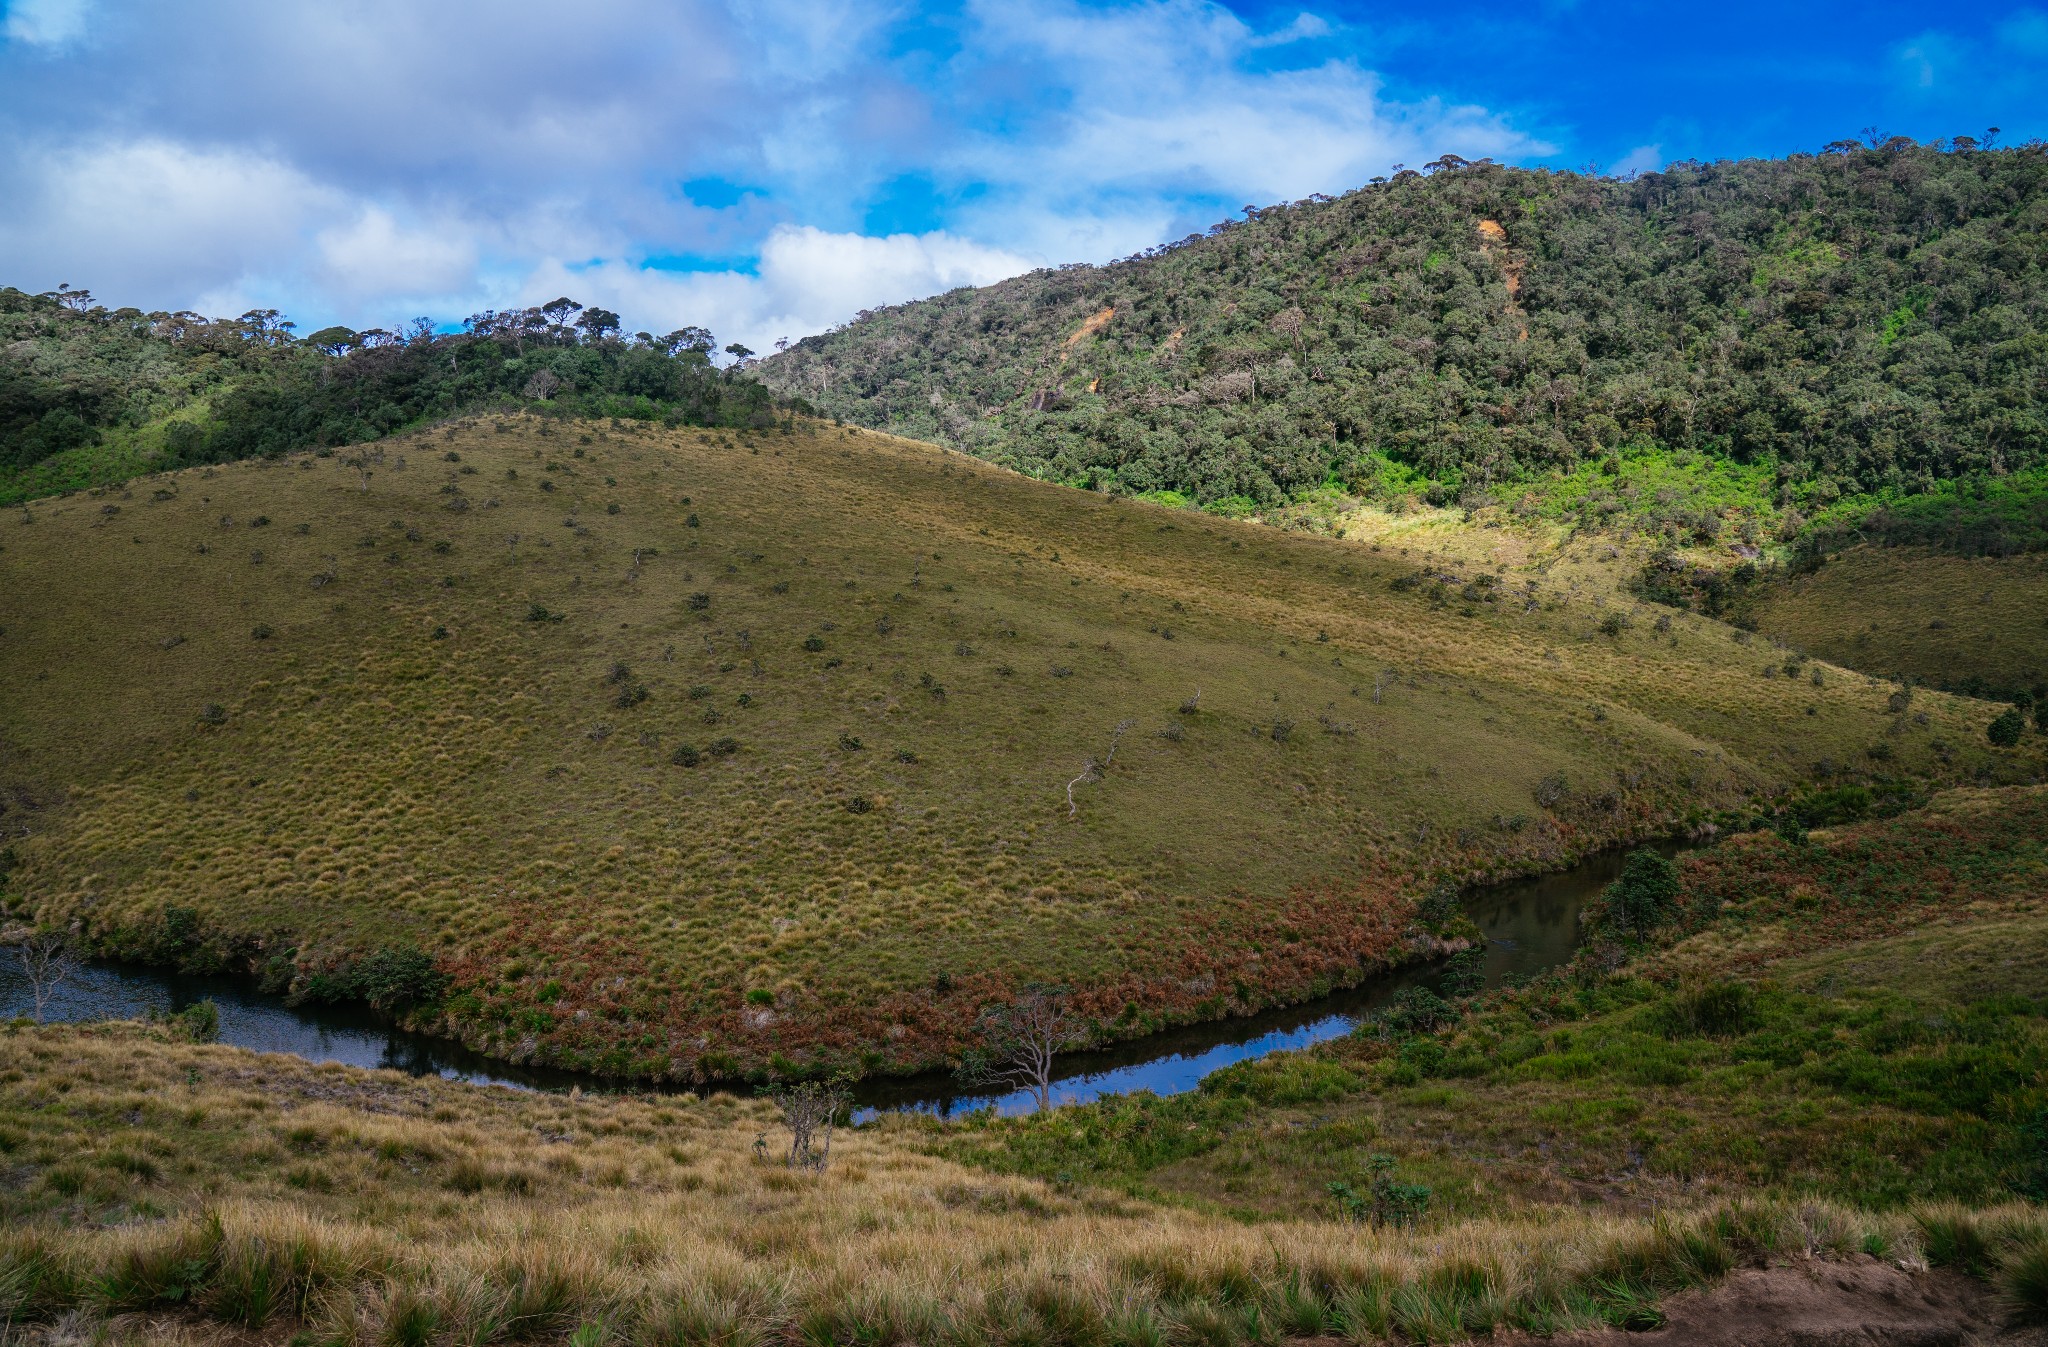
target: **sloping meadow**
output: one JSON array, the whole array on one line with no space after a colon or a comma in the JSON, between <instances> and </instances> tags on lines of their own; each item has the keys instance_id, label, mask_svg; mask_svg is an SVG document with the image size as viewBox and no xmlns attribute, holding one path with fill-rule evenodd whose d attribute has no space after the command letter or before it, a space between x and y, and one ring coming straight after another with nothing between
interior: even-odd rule
<instances>
[{"instance_id":1,"label":"sloping meadow","mask_svg":"<svg viewBox=\"0 0 2048 1347\"><path fill-rule=\"evenodd\" d=\"M1104 1037L1251 1008L1347 983L1419 946L1412 901L1436 882L1545 868L1819 774L2015 773L2024 765L1987 748L1972 703L1924 694L1898 715L1885 684L1759 648L1717 623L1549 585L1540 569L1482 571L1048 486L930 446L816 425L768 433L696 432L514 416L347 451L194 470L31 505L3 530L0 740L16 914L78 929L102 952L250 973L309 995L363 995L507 1058L684 1079L824 1062L893 1071L944 1060L966 1043L980 1005L1030 979L1069 983Z\"/></svg>"}]
</instances>

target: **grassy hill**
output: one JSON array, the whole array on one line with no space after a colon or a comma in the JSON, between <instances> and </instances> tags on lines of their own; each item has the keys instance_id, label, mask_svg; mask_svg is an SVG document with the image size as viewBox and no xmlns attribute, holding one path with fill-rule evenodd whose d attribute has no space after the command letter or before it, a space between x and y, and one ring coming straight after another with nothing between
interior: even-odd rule
<instances>
[{"instance_id":1,"label":"grassy hill","mask_svg":"<svg viewBox=\"0 0 2048 1347\"><path fill-rule=\"evenodd\" d=\"M1356 978L1413 946L1413 899L1437 881L1559 866L1584 850L1675 828L1803 784L1951 776L2024 777L2036 751L1986 746L1983 705L1927 694L1895 714L1892 688L1501 555L1313 538L1049 486L927 445L807 425L800 433L700 432L524 416L351 450L185 471L24 507L3 532L0 755L16 911L81 929L105 953L254 971L275 987L425 1006L440 1029L510 1058L685 1079L818 1061L897 1071L956 1054L984 1001L1030 979L1069 982L1104 1037L1301 996Z\"/></svg>"},{"instance_id":2,"label":"grassy hill","mask_svg":"<svg viewBox=\"0 0 2048 1347\"><path fill-rule=\"evenodd\" d=\"M1769 833L1748 833L1680 861L1680 894L1654 938L1631 939L1602 922L1571 972L1486 996L1465 1010L1417 1008L1306 1054L1281 1054L1211 1075L1196 1094L1107 1100L1049 1115L980 1121L934 1134L940 1152L1001 1171L1045 1177L1061 1173L1128 1193L1261 1220L1327 1208L1327 1182L1352 1180L1361 1147L1393 1155L1408 1180L1429 1184L1444 1215L1479 1220L1585 1205L1645 1213L1768 1191L1887 1209L1935 1199L1984 1204L2048 1193L2040 1136L2048 1115L2040 1073L2048 1054L2048 909L2048 789L1949 791L1919 811L1813 833L1796 844Z\"/></svg>"},{"instance_id":3,"label":"grassy hill","mask_svg":"<svg viewBox=\"0 0 2048 1347\"><path fill-rule=\"evenodd\" d=\"M2011 557L1968 557L1921 548L1862 547L1842 552L1815 571L1787 575L1757 590L1746 611L1759 628L1830 661L1935 687L2010 697L2022 693L2042 701L2048 678L2048 552Z\"/></svg>"},{"instance_id":4,"label":"grassy hill","mask_svg":"<svg viewBox=\"0 0 2048 1347\"><path fill-rule=\"evenodd\" d=\"M1453 1342L1490 1336L1656 1328L1679 1341L1755 1342L1761 1305L1788 1341L1954 1340L2048 1318L2048 1233L2039 1207L2048 949L2041 907L2044 792L1956 791L1924 810L1791 842L1762 833L1689 860L1665 926L1621 962L1589 959L1567 974L1217 1074L1194 1096L1118 1099L1018 1120L897 1118L837 1134L822 1173L781 1164L785 1135L770 1103L729 1097L558 1095L470 1087L181 1042L168 1028L0 1026L0 1314L39 1341L284 1341L367 1344L531 1340L568 1343L981 1342L1104 1343Z\"/></svg>"}]
</instances>

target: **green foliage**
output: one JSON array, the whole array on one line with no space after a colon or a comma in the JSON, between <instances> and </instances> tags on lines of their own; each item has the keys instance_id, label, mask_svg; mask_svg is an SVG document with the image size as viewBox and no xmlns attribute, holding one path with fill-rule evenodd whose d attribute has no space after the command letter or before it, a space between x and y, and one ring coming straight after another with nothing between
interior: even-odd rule
<instances>
[{"instance_id":1,"label":"green foliage","mask_svg":"<svg viewBox=\"0 0 2048 1347\"><path fill-rule=\"evenodd\" d=\"M1667 1034L1674 1037L1687 1036L1725 1037L1746 1032L1759 1023L1753 994L1748 984L1723 980L1680 992L1664 1004L1661 1017Z\"/></svg>"},{"instance_id":2,"label":"green foliage","mask_svg":"<svg viewBox=\"0 0 2048 1347\"><path fill-rule=\"evenodd\" d=\"M1427 1213L1434 1192L1428 1185L1400 1182L1393 1177L1397 1161L1390 1155L1376 1153L1368 1157L1366 1190L1362 1193L1345 1181L1332 1181L1327 1186L1341 1220L1383 1227L1406 1228L1418 1224Z\"/></svg>"},{"instance_id":3,"label":"green foliage","mask_svg":"<svg viewBox=\"0 0 2048 1347\"><path fill-rule=\"evenodd\" d=\"M1987 727L1986 733L1990 743L1996 746L2009 748L2018 745L2025 731L2026 718L2018 707L2009 707L1992 720Z\"/></svg>"},{"instance_id":4,"label":"green foliage","mask_svg":"<svg viewBox=\"0 0 2048 1347\"><path fill-rule=\"evenodd\" d=\"M404 334L329 328L298 341L276 312L255 312L233 319L119 309L0 288L0 501L28 498L61 488L104 483L148 470L278 455L298 449L372 442L404 429L478 408L527 404L550 413L733 428L773 425L779 408L769 391L744 374L711 366L708 343L683 334L620 336L615 330L555 324L536 310L478 314L458 333L433 333L423 321Z\"/></svg>"},{"instance_id":5,"label":"green foliage","mask_svg":"<svg viewBox=\"0 0 2048 1347\"><path fill-rule=\"evenodd\" d=\"M449 988L449 978L424 951L410 945L379 948L333 969L316 973L307 979L304 994L308 999L328 1001L360 1000L379 1010L396 1013L438 1004Z\"/></svg>"},{"instance_id":6,"label":"green foliage","mask_svg":"<svg viewBox=\"0 0 2048 1347\"><path fill-rule=\"evenodd\" d=\"M1603 892L1607 916L1621 931L1638 936L1646 934L1667 918L1681 889L1676 867L1670 860L1648 849L1638 849L1627 856L1622 875Z\"/></svg>"},{"instance_id":7,"label":"green foliage","mask_svg":"<svg viewBox=\"0 0 2048 1347\"><path fill-rule=\"evenodd\" d=\"M1771 161L1684 163L1627 181L1471 164L1271 209L1105 267L1070 266L875 312L763 362L762 377L787 391L815 388L832 372L831 413L954 445L1052 480L1110 490L1272 505L1339 479L1370 494L1514 501L1516 484L1653 445L1728 466L1748 510L1819 512L1862 492L1911 496L1963 475L2037 468L2048 453L2042 302L2048 278L2022 240L2041 230L2048 160L2040 148L1940 151L1900 142Z\"/></svg>"}]
</instances>

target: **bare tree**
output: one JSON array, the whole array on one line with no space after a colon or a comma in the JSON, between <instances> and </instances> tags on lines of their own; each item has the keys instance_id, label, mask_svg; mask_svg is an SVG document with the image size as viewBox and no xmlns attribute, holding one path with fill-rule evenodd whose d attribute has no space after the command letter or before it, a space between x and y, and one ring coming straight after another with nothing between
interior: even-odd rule
<instances>
[{"instance_id":1,"label":"bare tree","mask_svg":"<svg viewBox=\"0 0 2048 1347\"><path fill-rule=\"evenodd\" d=\"M988 1048L969 1053L958 1074L969 1083L1001 1083L1030 1090L1040 1111L1050 1109L1053 1065L1057 1054L1080 1046L1087 1039L1087 1022L1072 1012L1065 987L1033 983L1026 986L1022 995L1010 1003L985 1009L980 1024Z\"/></svg>"},{"instance_id":2,"label":"bare tree","mask_svg":"<svg viewBox=\"0 0 2048 1347\"><path fill-rule=\"evenodd\" d=\"M850 1091L842 1078L822 1082L814 1080L774 1086L770 1094L792 1139L785 1161L785 1166L822 1174L828 1164L833 1132L839 1115L845 1111L850 1101Z\"/></svg>"},{"instance_id":3,"label":"bare tree","mask_svg":"<svg viewBox=\"0 0 2048 1347\"><path fill-rule=\"evenodd\" d=\"M1398 677L1397 671L1391 668L1381 670L1375 677L1372 696L1373 704L1380 704L1383 700L1384 692L1387 686Z\"/></svg>"},{"instance_id":4,"label":"bare tree","mask_svg":"<svg viewBox=\"0 0 2048 1347\"><path fill-rule=\"evenodd\" d=\"M68 940L58 932L37 932L24 939L16 949L20 964L30 983L34 1004L35 1020L40 1023L44 1022L46 1005L58 985L75 970L75 962Z\"/></svg>"},{"instance_id":5,"label":"bare tree","mask_svg":"<svg viewBox=\"0 0 2048 1347\"><path fill-rule=\"evenodd\" d=\"M1090 757L1086 759L1083 772L1067 784L1066 794L1071 819L1078 814L1078 806L1073 794L1075 787L1100 781L1115 757L1121 739L1135 724L1135 720L1123 719L1114 727L1110 744L1107 751L1100 760Z\"/></svg>"},{"instance_id":6,"label":"bare tree","mask_svg":"<svg viewBox=\"0 0 2048 1347\"><path fill-rule=\"evenodd\" d=\"M375 448L360 448L342 459L343 465L356 470L359 474L360 490L367 493L374 468L383 464L385 455L381 446Z\"/></svg>"}]
</instances>

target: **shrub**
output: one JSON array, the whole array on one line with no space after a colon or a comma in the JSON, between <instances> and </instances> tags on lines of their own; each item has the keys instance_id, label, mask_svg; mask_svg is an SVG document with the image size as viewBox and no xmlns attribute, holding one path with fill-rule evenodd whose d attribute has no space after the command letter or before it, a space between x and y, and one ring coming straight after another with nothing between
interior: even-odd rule
<instances>
[{"instance_id":1,"label":"shrub","mask_svg":"<svg viewBox=\"0 0 2048 1347\"><path fill-rule=\"evenodd\" d=\"M702 756L697 748L693 744L685 743L678 746L671 755L670 760L673 764L686 767L694 767L700 763Z\"/></svg>"},{"instance_id":2,"label":"shrub","mask_svg":"<svg viewBox=\"0 0 2048 1347\"><path fill-rule=\"evenodd\" d=\"M690 595L687 601L688 608L693 611L701 611L709 608L711 601L711 596L704 592L697 592Z\"/></svg>"},{"instance_id":3,"label":"shrub","mask_svg":"<svg viewBox=\"0 0 2048 1347\"><path fill-rule=\"evenodd\" d=\"M1648 849L1638 849L1627 856L1622 874L1604 893L1609 917L1618 927L1641 936L1666 919L1680 891L1677 868L1671 861Z\"/></svg>"},{"instance_id":4,"label":"shrub","mask_svg":"<svg viewBox=\"0 0 2048 1347\"><path fill-rule=\"evenodd\" d=\"M825 644L821 636L813 635L806 638L802 644L802 648L809 652L820 652L825 648Z\"/></svg>"},{"instance_id":5,"label":"shrub","mask_svg":"<svg viewBox=\"0 0 2048 1347\"><path fill-rule=\"evenodd\" d=\"M866 796L853 796L846 801L845 807L847 811L856 814L865 814L872 811L874 807L872 802Z\"/></svg>"},{"instance_id":6,"label":"shrub","mask_svg":"<svg viewBox=\"0 0 2048 1347\"><path fill-rule=\"evenodd\" d=\"M256 640L268 640L274 635L274 630L269 624L259 623L252 630L252 638Z\"/></svg>"},{"instance_id":7,"label":"shrub","mask_svg":"<svg viewBox=\"0 0 2048 1347\"><path fill-rule=\"evenodd\" d=\"M527 614L527 621L536 623L559 622L563 620L563 615L552 612L540 603L534 603L529 606Z\"/></svg>"},{"instance_id":8,"label":"shrub","mask_svg":"<svg viewBox=\"0 0 2048 1347\"><path fill-rule=\"evenodd\" d=\"M1730 1037L1749 1031L1759 1023L1751 989L1747 984L1724 980L1684 991L1674 996L1662 1009L1664 1032L1669 1037L1701 1036L1710 1037Z\"/></svg>"},{"instance_id":9,"label":"shrub","mask_svg":"<svg viewBox=\"0 0 2048 1347\"><path fill-rule=\"evenodd\" d=\"M736 739L729 737L722 737L713 740L708 747L709 754L714 757L724 757L734 755L739 749L739 745Z\"/></svg>"},{"instance_id":10,"label":"shrub","mask_svg":"<svg viewBox=\"0 0 2048 1347\"><path fill-rule=\"evenodd\" d=\"M1368 1222L1376 1226L1408 1227L1419 1223L1426 1214L1434 1192L1426 1185L1399 1182L1393 1176L1395 1161L1390 1155L1376 1153L1368 1157L1367 1191L1360 1193L1352 1185L1339 1181L1327 1184L1327 1190L1336 1202L1339 1219L1349 1222Z\"/></svg>"},{"instance_id":11,"label":"shrub","mask_svg":"<svg viewBox=\"0 0 2048 1347\"><path fill-rule=\"evenodd\" d=\"M2017 707L2010 707L1991 721L1986 731L1989 742L1998 747L2013 747L2019 743L2025 728L2025 717Z\"/></svg>"},{"instance_id":12,"label":"shrub","mask_svg":"<svg viewBox=\"0 0 2048 1347\"><path fill-rule=\"evenodd\" d=\"M841 750L850 752L862 750L864 746L863 740L856 736L843 732L838 736L838 746Z\"/></svg>"},{"instance_id":13,"label":"shrub","mask_svg":"<svg viewBox=\"0 0 2048 1347\"><path fill-rule=\"evenodd\" d=\"M1611 637L1619 637L1628 627L1628 620L1622 615L1618 613L1610 613L1602 619L1598 626L1599 631L1604 635Z\"/></svg>"}]
</instances>

